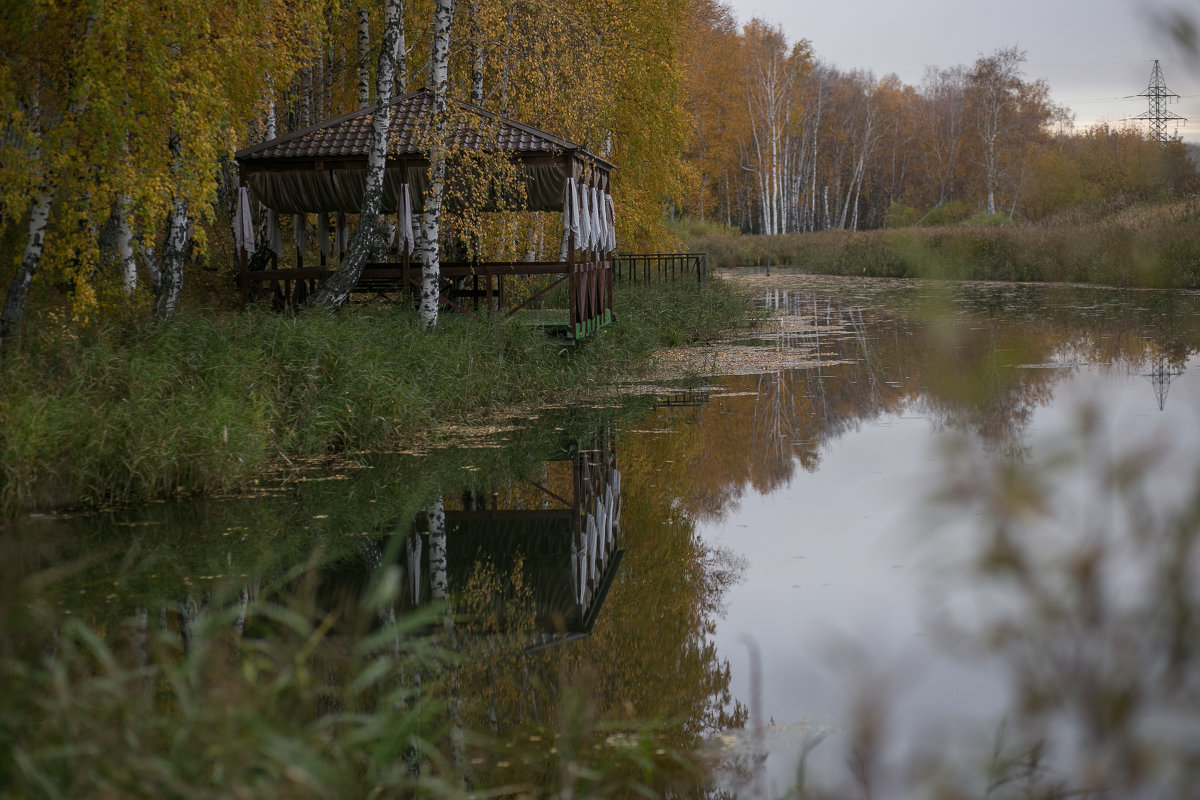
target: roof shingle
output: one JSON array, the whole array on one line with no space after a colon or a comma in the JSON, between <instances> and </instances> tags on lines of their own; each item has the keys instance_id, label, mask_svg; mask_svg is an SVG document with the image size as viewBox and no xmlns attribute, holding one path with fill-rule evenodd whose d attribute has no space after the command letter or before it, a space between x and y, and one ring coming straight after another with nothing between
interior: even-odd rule
<instances>
[{"instance_id":1,"label":"roof shingle","mask_svg":"<svg viewBox=\"0 0 1200 800\"><path fill-rule=\"evenodd\" d=\"M454 149L470 149L526 155L577 152L611 168L611 164L589 153L579 145L566 139L505 118L468 103L451 100L449 145ZM305 128L237 152L237 160L280 159L365 158L369 154L374 108L364 108L346 115ZM422 89L393 100L388 153L389 157L418 156L424 153L422 143L430 134L433 98L430 90Z\"/></svg>"}]
</instances>

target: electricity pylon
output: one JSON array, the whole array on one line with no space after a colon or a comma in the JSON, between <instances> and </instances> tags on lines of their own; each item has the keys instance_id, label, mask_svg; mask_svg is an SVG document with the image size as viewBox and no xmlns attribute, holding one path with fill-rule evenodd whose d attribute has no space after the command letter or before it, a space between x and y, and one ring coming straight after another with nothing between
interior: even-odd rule
<instances>
[{"instance_id":1,"label":"electricity pylon","mask_svg":"<svg viewBox=\"0 0 1200 800\"><path fill-rule=\"evenodd\" d=\"M1159 409L1164 411L1168 390L1173 379L1183 374L1183 369L1171 366L1165 358L1161 358L1151 369L1150 373L1144 373L1142 377L1147 377L1151 382Z\"/></svg>"},{"instance_id":2,"label":"electricity pylon","mask_svg":"<svg viewBox=\"0 0 1200 800\"><path fill-rule=\"evenodd\" d=\"M1187 118L1170 113L1166 108L1167 103L1178 100L1180 96L1171 92L1167 89L1159 62L1156 58L1148 88L1137 96L1148 97L1148 112L1133 119L1148 121L1149 137L1161 144L1168 142L1171 137L1167 132L1168 122L1186 121Z\"/></svg>"}]
</instances>

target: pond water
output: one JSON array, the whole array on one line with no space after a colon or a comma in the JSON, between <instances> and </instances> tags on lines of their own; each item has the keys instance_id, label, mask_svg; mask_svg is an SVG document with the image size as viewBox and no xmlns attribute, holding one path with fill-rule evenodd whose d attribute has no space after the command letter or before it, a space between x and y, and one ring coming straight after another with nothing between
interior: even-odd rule
<instances>
[{"instance_id":1,"label":"pond water","mask_svg":"<svg viewBox=\"0 0 1200 800\"><path fill-rule=\"evenodd\" d=\"M580 795L616 796L639 784L681 781L697 794L776 798L793 790L802 763L807 784L845 796L929 795L939 785L973 796L1034 785L1102 786L1164 796L1190 784L1200 732L1199 674L1191 651L1200 622L1196 583L1200 472L1200 298L1187 294L999 284L949 284L824 278L777 270L736 276L768 314L752 333L702 357L735 373L666 387L640 405L550 410L477 435L466 447L411 454L358 453L300 466L238 497L73 515L32 515L5 526L5 648L10 659L27 643L42 664L61 650L67 619L80 619L109 642L116 659L142 665L154 660L153 639L184 655L217 629L235 655L275 634L281 606L320 626L325 643L306 651L330 686L310 695L314 709L341 705L337 688L359 674L345 642L375 635L411 613L425 614L407 635L434 638L456 658L401 670L407 693L445 704L429 748L442 749L469 785L579 786ZM498 736L518 757L463 742L463 730ZM703 753L705 773L691 773L682 754ZM22 619L38 623L39 632L17 632Z\"/></svg>"}]
</instances>

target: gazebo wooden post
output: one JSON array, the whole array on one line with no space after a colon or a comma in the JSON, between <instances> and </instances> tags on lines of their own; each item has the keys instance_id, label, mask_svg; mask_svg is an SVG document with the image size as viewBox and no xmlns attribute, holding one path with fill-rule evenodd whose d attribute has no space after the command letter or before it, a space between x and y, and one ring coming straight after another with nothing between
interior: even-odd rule
<instances>
[{"instance_id":1,"label":"gazebo wooden post","mask_svg":"<svg viewBox=\"0 0 1200 800\"><path fill-rule=\"evenodd\" d=\"M585 254L585 261L584 265L585 273L585 298L584 319L585 331L589 336L592 332L596 304L595 291L595 250L589 247Z\"/></svg>"},{"instance_id":2,"label":"gazebo wooden post","mask_svg":"<svg viewBox=\"0 0 1200 800\"><path fill-rule=\"evenodd\" d=\"M569 315L569 326L571 338L577 340L580 329L578 325L579 319L578 284L575 257L575 236L574 231L570 229L570 219L565 221L568 228L567 269L568 273Z\"/></svg>"}]
</instances>

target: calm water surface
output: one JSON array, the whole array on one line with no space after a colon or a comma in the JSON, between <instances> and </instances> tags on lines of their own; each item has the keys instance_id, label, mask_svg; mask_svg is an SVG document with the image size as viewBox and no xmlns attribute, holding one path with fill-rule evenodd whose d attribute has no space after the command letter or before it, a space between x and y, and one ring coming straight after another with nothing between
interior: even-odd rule
<instances>
[{"instance_id":1,"label":"calm water surface","mask_svg":"<svg viewBox=\"0 0 1200 800\"><path fill-rule=\"evenodd\" d=\"M717 383L698 424L723 428L722 445L706 450L715 470L732 453L742 472L726 486L719 504L697 508L697 529L705 542L745 559L744 578L725 595L727 610L713 634L719 650L733 665L732 694L752 708L746 734L729 743L733 750L770 753L749 790L776 796L793 786L803 746L820 742L808 757L809 781L851 785L849 762L863 725L875 725L888 741L876 755L876 787L899 794L904 769L931 757L977 761L992 750L998 730L1028 703L1030 681L1056 684L1097 677L1090 669L1119 671L1106 650L1124 646L1135 659L1153 644L1104 642L1127 625L1163 623L1141 607L1164 546L1129 541L1133 526L1170 528L1170 516L1195 498L1200 445L1200 385L1196 384L1197 297L1053 287L846 281L777 274L750 277L761 306L784 319L780 332L752 343L767 350L807 349L816 363L809 368L727 378ZM1082 550L1117 561L1095 590L1110 597L1110 616L1082 636L1080 619L1045 620L1049 605L1085 616L1063 588L1043 592L987 567L995 530L1006 525L1053 583ZM1049 771L1065 775L1090 753L1079 708L1100 701L1080 696L1075 707L1044 723L1059 735ZM1014 620L1026 652L980 646L979 638ZM1095 659L1086 669L1053 662L1055 643L1091 652ZM1125 458L1138 466L1123 486L1110 473ZM1032 498L1004 482L1015 471L1031 483ZM1149 681L1158 680L1148 662L1131 666Z\"/></svg>"},{"instance_id":2,"label":"calm water surface","mask_svg":"<svg viewBox=\"0 0 1200 800\"><path fill-rule=\"evenodd\" d=\"M1110 701L1109 683L1136 687L1137 730L1167 741L1200 741L1195 715L1172 715L1173 675L1190 663L1190 650L1168 646L1197 623L1170 615L1195 599L1189 590L1163 590L1171 564L1194 576L1195 555L1176 534L1195 528L1176 512L1196 500L1200 437L1200 299L1191 295L1078 288L830 279L778 272L738 276L771 317L734 348L755 354L760 371L666 389L653 408L552 411L480 437L479 446L422 454L353 454L333 462L305 465L241 498L88 514L27 517L7 527L9 569L22 577L49 573L41 598L135 649L147 629L176 637L184 649L206 612L226 614L238 636L252 636L258 598L303 597L313 615L334 615L358 631L379 624L353 610L379 570L393 566L400 585L386 611L393 616L456 597L458 648L467 662L446 688L427 676L425 691L463 698L453 724L502 735L554 727L573 691L581 691L600 720L663 720L662 750L703 750L718 783L745 796L779 796L793 787L803 751L810 784L845 788L867 780L879 796L899 795L960 769L961 786L987 785L987 772L972 768L993 749L1001 724L1017 747L1038 731L1054 736L1045 765L1065 778L1122 743L1086 712ZM537 771L473 766L479 784L542 780ZM598 731L596 749L617 744Z\"/></svg>"}]
</instances>

